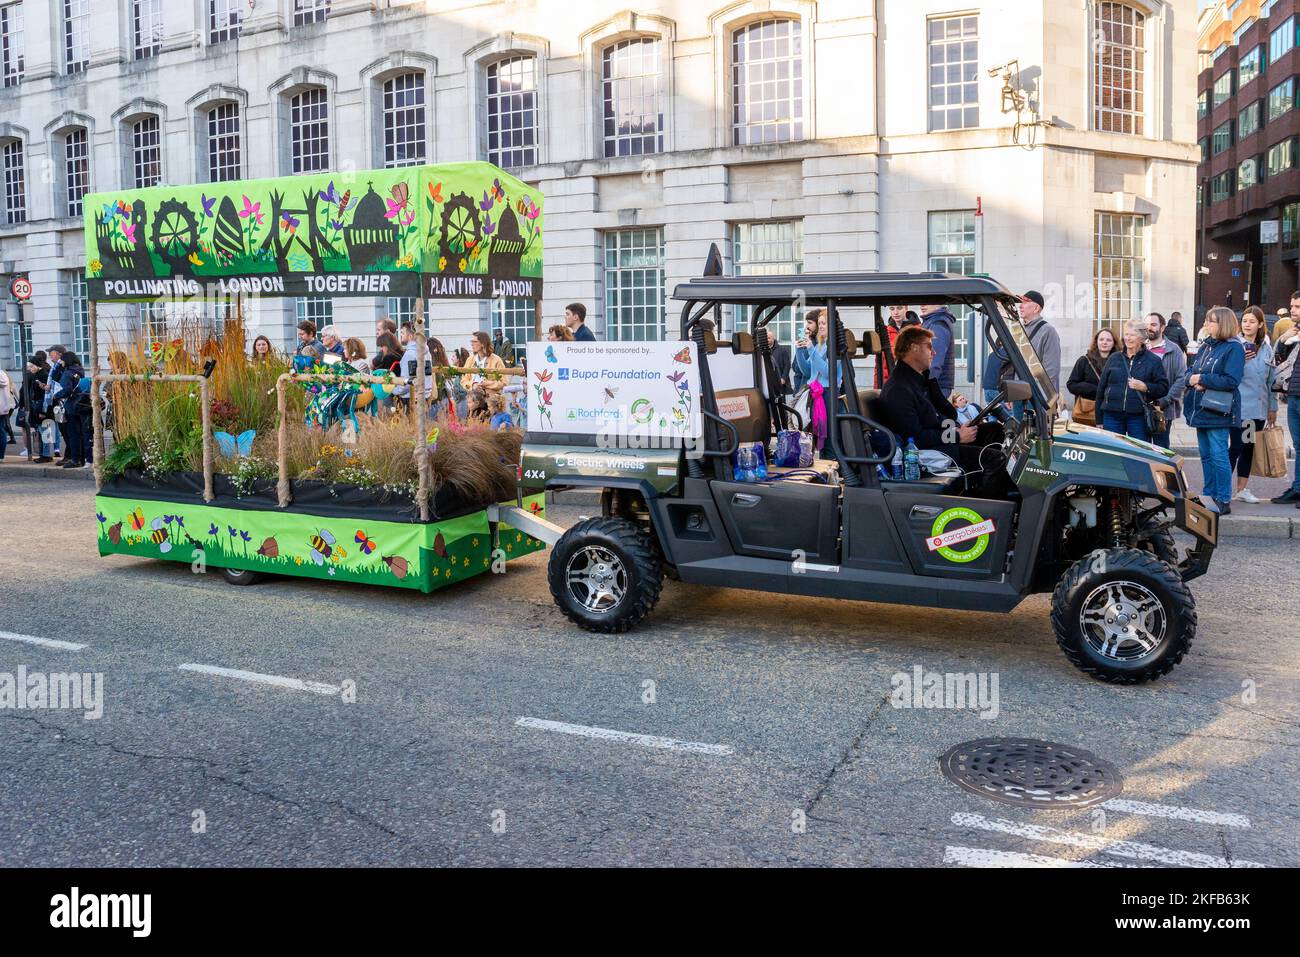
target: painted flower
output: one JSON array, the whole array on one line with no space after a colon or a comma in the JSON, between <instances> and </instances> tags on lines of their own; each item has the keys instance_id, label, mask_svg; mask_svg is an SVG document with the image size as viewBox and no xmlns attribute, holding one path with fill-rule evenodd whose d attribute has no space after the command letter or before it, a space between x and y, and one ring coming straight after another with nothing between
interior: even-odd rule
<instances>
[{"instance_id":1,"label":"painted flower","mask_svg":"<svg viewBox=\"0 0 1300 957\"><path fill-rule=\"evenodd\" d=\"M439 257L439 271L445 270L447 262L446 256Z\"/></svg>"},{"instance_id":2,"label":"painted flower","mask_svg":"<svg viewBox=\"0 0 1300 957\"><path fill-rule=\"evenodd\" d=\"M303 563L303 558L300 556L295 556L294 560L296 565L301 566Z\"/></svg>"},{"instance_id":3,"label":"painted flower","mask_svg":"<svg viewBox=\"0 0 1300 957\"><path fill-rule=\"evenodd\" d=\"M467 264L466 259L462 257L459 261L458 266L459 270L463 272L466 268Z\"/></svg>"},{"instance_id":4,"label":"painted flower","mask_svg":"<svg viewBox=\"0 0 1300 957\"><path fill-rule=\"evenodd\" d=\"M210 524L210 528L208 532L209 536L215 536L219 534L219 530L216 524Z\"/></svg>"},{"instance_id":5,"label":"painted flower","mask_svg":"<svg viewBox=\"0 0 1300 957\"><path fill-rule=\"evenodd\" d=\"M331 577L335 575L335 568L331 567L330 569L329 567L327 574Z\"/></svg>"},{"instance_id":6,"label":"painted flower","mask_svg":"<svg viewBox=\"0 0 1300 957\"><path fill-rule=\"evenodd\" d=\"M97 259L93 259L88 264L88 268L93 272L100 272L102 269L102 262Z\"/></svg>"},{"instance_id":7,"label":"painted flower","mask_svg":"<svg viewBox=\"0 0 1300 957\"><path fill-rule=\"evenodd\" d=\"M96 512L96 516L98 522L102 523L106 521L106 517L101 513Z\"/></svg>"},{"instance_id":8,"label":"painted flower","mask_svg":"<svg viewBox=\"0 0 1300 957\"><path fill-rule=\"evenodd\" d=\"M183 529L184 525L184 520L182 516L175 516L176 524Z\"/></svg>"},{"instance_id":9,"label":"painted flower","mask_svg":"<svg viewBox=\"0 0 1300 957\"><path fill-rule=\"evenodd\" d=\"M229 535L232 539L236 537L237 531L233 526L227 526Z\"/></svg>"},{"instance_id":10,"label":"painted flower","mask_svg":"<svg viewBox=\"0 0 1300 957\"><path fill-rule=\"evenodd\" d=\"M240 536L244 542L250 542L250 536L247 531L240 531Z\"/></svg>"}]
</instances>

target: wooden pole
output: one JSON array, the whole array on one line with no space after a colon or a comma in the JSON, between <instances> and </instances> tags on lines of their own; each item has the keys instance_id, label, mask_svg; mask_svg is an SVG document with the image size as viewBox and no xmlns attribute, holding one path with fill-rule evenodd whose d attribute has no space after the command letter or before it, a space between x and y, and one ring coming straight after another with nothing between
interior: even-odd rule
<instances>
[{"instance_id":1,"label":"wooden pole","mask_svg":"<svg viewBox=\"0 0 1300 957\"><path fill-rule=\"evenodd\" d=\"M212 434L211 411L211 397L210 380L206 377L201 377L200 388L200 393L203 435L202 440L202 454L204 485L204 501L211 502L215 497L213 487Z\"/></svg>"},{"instance_id":2,"label":"wooden pole","mask_svg":"<svg viewBox=\"0 0 1300 957\"><path fill-rule=\"evenodd\" d=\"M542 305L540 297L534 300L534 337L535 341L543 341L544 337L542 331Z\"/></svg>"},{"instance_id":3,"label":"wooden pole","mask_svg":"<svg viewBox=\"0 0 1300 957\"><path fill-rule=\"evenodd\" d=\"M286 444L288 432L287 427L287 404L286 385L290 377L290 373L282 373L277 380L277 407L279 419L277 433L277 454L278 476L277 490L279 507L284 508L290 504L290 487L288 474Z\"/></svg>"},{"instance_id":4,"label":"wooden pole","mask_svg":"<svg viewBox=\"0 0 1300 957\"><path fill-rule=\"evenodd\" d=\"M91 390L93 440L92 448L93 462L93 471L97 493L102 490L103 478L103 463L105 448L102 419L102 401L99 390L100 377L97 320L97 303L93 300L88 303L88 319L90 342Z\"/></svg>"},{"instance_id":5,"label":"wooden pole","mask_svg":"<svg viewBox=\"0 0 1300 957\"><path fill-rule=\"evenodd\" d=\"M424 333L424 301L422 296L416 299L415 310L415 323L417 354L415 384L410 393L410 397L415 414L416 430L414 453L416 457L418 480L417 498L422 522L429 521L428 488L428 463L426 437L425 388L425 359L427 348Z\"/></svg>"}]
</instances>

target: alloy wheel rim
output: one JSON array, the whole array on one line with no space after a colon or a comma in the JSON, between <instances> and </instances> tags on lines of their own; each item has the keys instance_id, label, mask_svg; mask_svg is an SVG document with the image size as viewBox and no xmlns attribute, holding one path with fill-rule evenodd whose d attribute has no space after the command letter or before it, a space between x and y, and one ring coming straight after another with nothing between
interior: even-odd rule
<instances>
[{"instance_id":1,"label":"alloy wheel rim","mask_svg":"<svg viewBox=\"0 0 1300 957\"><path fill-rule=\"evenodd\" d=\"M566 585L572 598L589 613L603 614L618 606L623 600L627 592L627 572L622 560L609 549L602 546L588 545L579 549L570 557L565 570Z\"/></svg>"},{"instance_id":2,"label":"alloy wheel rim","mask_svg":"<svg viewBox=\"0 0 1300 957\"><path fill-rule=\"evenodd\" d=\"M1112 581L1094 588L1085 599L1080 610L1080 626L1085 640L1100 656L1116 661L1133 662L1151 655L1164 639L1168 625L1168 615L1161 601L1144 585L1130 581Z\"/></svg>"}]
</instances>

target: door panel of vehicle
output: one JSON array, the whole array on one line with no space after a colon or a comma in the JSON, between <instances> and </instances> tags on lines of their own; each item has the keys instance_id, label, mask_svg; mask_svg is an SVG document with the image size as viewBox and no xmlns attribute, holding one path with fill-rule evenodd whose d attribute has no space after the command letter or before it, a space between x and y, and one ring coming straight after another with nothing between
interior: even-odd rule
<instances>
[{"instance_id":1,"label":"door panel of vehicle","mask_svg":"<svg viewBox=\"0 0 1300 957\"><path fill-rule=\"evenodd\" d=\"M737 554L788 561L795 559L795 551L802 552L804 561L819 564L836 564L838 556L839 489L832 486L798 482L746 483L715 481L710 483L714 499L729 537Z\"/></svg>"},{"instance_id":2,"label":"door panel of vehicle","mask_svg":"<svg viewBox=\"0 0 1300 957\"><path fill-rule=\"evenodd\" d=\"M1017 505L1012 502L899 490L885 492L888 508L908 558L917 574L950 578L998 579L1002 576L1010 544Z\"/></svg>"}]
</instances>

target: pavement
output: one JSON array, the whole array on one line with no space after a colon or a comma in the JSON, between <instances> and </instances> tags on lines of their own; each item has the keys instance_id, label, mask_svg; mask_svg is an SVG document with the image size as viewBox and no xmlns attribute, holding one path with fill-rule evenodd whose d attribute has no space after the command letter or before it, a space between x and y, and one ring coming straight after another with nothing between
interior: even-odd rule
<instances>
[{"instance_id":1,"label":"pavement","mask_svg":"<svg viewBox=\"0 0 1300 957\"><path fill-rule=\"evenodd\" d=\"M1300 576L1289 541L1236 539L1220 545L1208 576L1193 583L1200 625L1193 651L1169 676L1147 686L1118 688L1089 679L1069 664L1051 638L1046 597L1031 597L1009 615L961 613L667 584L654 614L632 635L599 637L571 626L551 604L543 552L433 595L303 579L275 579L241 590L185 564L96 555L93 499L87 483L14 476L6 468L0 483L0 673L101 673L103 717L86 721L78 711L0 709L0 865L796 865L958 866L964 863L1201 866L1300 865L1300 646ZM961 790L940 776L937 758L955 744L992 736L1031 736L1087 749L1116 765L1125 779L1121 800L1088 810L1032 810L998 804ZM996 709L895 708L890 692L914 668L999 678ZM180 666L228 668L277 678L271 685ZM567 525L581 510L562 504L551 517Z\"/></svg>"}]
</instances>

